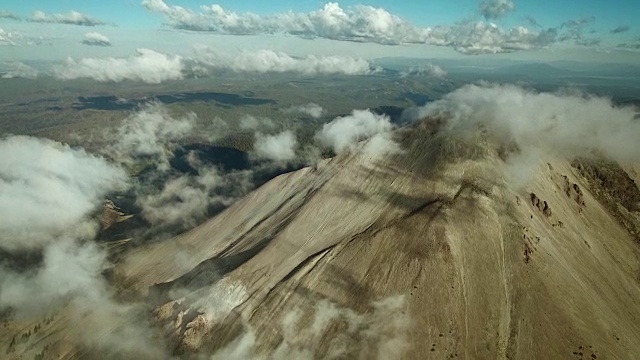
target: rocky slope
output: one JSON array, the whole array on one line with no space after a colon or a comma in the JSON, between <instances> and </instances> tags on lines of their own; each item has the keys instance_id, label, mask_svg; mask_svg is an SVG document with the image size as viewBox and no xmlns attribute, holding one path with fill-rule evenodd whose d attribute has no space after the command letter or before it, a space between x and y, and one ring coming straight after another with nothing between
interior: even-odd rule
<instances>
[{"instance_id":1,"label":"rocky slope","mask_svg":"<svg viewBox=\"0 0 640 360\"><path fill-rule=\"evenodd\" d=\"M322 161L316 166L279 176L202 225L174 239L141 247L127 254L109 274L121 300L148 303L153 326L168 345L164 354L126 353L131 357L172 357L228 359L332 358L387 359L497 358L640 359L640 253L637 172L608 164L546 156L539 164L525 186L512 188L505 181L504 148L481 131L468 139L451 138L437 131L439 121L427 120L402 129L395 134L404 152L376 160L359 151ZM83 330L64 328L65 309L30 338L5 353L10 359L33 354L46 358L83 358L92 354L92 348L80 347L75 340ZM4 324L15 332L16 324Z\"/></svg>"}]
</instances>

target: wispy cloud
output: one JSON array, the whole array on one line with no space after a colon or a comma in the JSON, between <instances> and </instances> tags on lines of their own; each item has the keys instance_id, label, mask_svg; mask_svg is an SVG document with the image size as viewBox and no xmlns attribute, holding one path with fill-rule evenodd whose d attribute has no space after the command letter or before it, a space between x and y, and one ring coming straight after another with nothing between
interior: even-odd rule
<instances>
[{"instance_id":1,"label":"wispy cloud","mask_svg":"<svg viewBox=\"0 0 640 360\"><path fill-rule=\"evenodd\" d=\"M74 10L72 10L67 13L60 13L48 14L42 11L38 10L33 12L32 16L27 20L31 22L44 23L53 23L73 25L84 26L92 26L109 25L105 22L94 18Z\"/></svg>"},{"instance_id":2,"label":"wispy cloud","mask_svg":"<svg viewBox=\"0 0 640 360\"><path fill-rule=\"evenodd\" d=\"M2 78L8 79L11 78L17 78L34 79L38 77L39 73L37 70L21 62L12 62L14 63L9 63L5 64L10 68L7 72L2 75Z\"/></svg>"},{"instance_id":3,"label":"wispy cloud","mask_svg":"<svg viewBox=\"0 0 640 360\"><path fill-rule=\"evenodd\" d=\"M23 20L21 18L21 17L13 13L6 10L0 10L0 18L9 19L19 21Z\"/></svg>"},{"instance_id":4,"label":"wispy cloud","mask_svg":"<svg viewBox=\"0 0 640 360\"><path fill-rule=\"evenodd\" d=\"M0 46L15 46L34 45L51 44L52 39L45 36L31 36L21 32L17 31L10 31L0 28Z\"/></svg>"},{"instance_id":5,"label":"wispy cloud","mask_svg":"<svg viewBox=\"0 0 640 360\"><path fill-rule=\"evenodd\" d=\"M412 67L400 73L400 76L404 78L411 76L427 76L439 78L443 78L447 76L447 71L441 67L437 65L430 63L420 66L416 67Z\"/></svg>"},{"instance_id":6,"label":"wispy cloud","mask_svg":"<svg viewBox=\"0 0 640 360\"><path fill-rule=\"evenodd\" d=\"M288 108L282 110L282 112L290 114L301 114L309 116L316 119L321 117L325 111L321 106L315 103L308 103L308 104L292 106Z\"/></svg>"},{"instance_id":7,"label":"wispy cloud","mask_svg":"<svg viewBox=\"0 0 640 360\"><path fill-rule=\"evenodd\" d=\"M112 46L112 44L109 38L108 37L97 32L90 32L85 34L82 41L82 45L83 44L91 46L101 46L105 47Z\"/></svg>"},{"instance_id":8,"label":"wispy cloud","mask_svg":"<svg viewBox=\"0 0 640 360\"><path fill-rule=\"evenodd\" d=\"M612 29L610 32L614 34L618 34L627 32L630 30L630 26L626 25L621 25Z\"/></svg>"},{"instance_id":9,"label":"wispy cloud","mask_svg":"<svg viewBox=\"0 0 640 360\"><path fill-rule=\"evenodd\" d=\"M489 20L492 19L498 19L503 17L509 13L515 11L515 6L512 0L486 0L481 2L479 6L479 10L482 16Z\"/></svg>"}]
</instances>

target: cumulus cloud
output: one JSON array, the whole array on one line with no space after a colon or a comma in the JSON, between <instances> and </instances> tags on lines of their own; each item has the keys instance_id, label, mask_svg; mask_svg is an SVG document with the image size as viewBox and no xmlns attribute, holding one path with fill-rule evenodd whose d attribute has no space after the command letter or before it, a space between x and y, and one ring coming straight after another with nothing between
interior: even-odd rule
<instances>
[{"instance_id":1,"label":"cumulus cloud","mask_svg":"<svg viewBox=\"0 0 640 360\"><path fill-rule=\"evenodd\" d=\"M259 157L275 161L281 161L281 162L293 160L296 156L295 152L295 148L297 145L297 140L294 133L291 131L285 131L275 135L266 135L259 133L256 136L256 140L254 146L254 150Z\"/></svg>"},{"instance_id":2,"label":"cumulus cloud","mask_svg":"<svg viewBox=\"0 0 640 360\"><path fill-rule=\"evenodd\" d=\"M319 105L315 103L308 103L308 104L292 106L288 108L281 110L285 113L290 114L301 114L306 115L312 118L317 119L321 117L326 111Z\"/></svg>"},{"instance_id":3,"label":"cumulus cloud","mask_svg":"<svg viewBox=\"0 0 640 360\"><path fill-rule=\"evenodd\" d=\"M463 23L448 28L438 30L438 37L441 44L453 47L458 52L469 55L499 53L506 53L547 47L557 42L558 38L558 31L552 28L540 31L532 31L524 27L520 26L513 27L508 31L503 30L493 23L487 23L479 21Z\"/></svg>"},{"instance_id":4,"label":"cumulus cloud","mask_svg":"<svg viewBox=\"0 0 640 360\"><path fill-rule=\"evenodd\" d=\"M554 153L566 156L584 156L595 152L622 163L635 162L640 161L640 156L637 151L637 141L640 137L640 123L635 119L636 111L633 107L616 107L609 99L571 93L540 93L509 85L482 84L465 86L422 108L417 117L438 116L449 119L448 130L456 134L464 134L474 130L481 124L487 127L490 134L507 143L516 143L521 150L519 159L537 159L536 153Z\"/></svg>"},{"instance_id":5,"label":"cumulus cloud","mask_svg":"<svg viewBox=\"0 0 640 360\"><path fill-rule=\"evenodd\" d=\"M317 132L315 137L321 145L331 148L337 154L353 150L359 147L361 141L372 138L366 145L366 153L371 156L376 156L382 155L390 151L395 152L398 148L391 138L391 133L393 126L388 116L375 114L368 110L354 110L350 115L339 117L329 123L324 125L322 129ZM381 146L378 150L374 151L376 145ZM377 136L375 140L373 138Z\"/></svg>"},{"instance_id":6,"label":"cumulus cloud","mask_svg":"<svg viewBox=\"0 0 640 360\"><path fill-rule=\"evenodd\" d=\"M167 5L163 0L143 0L143 4L148 10L163 14L168 27L181 30L213 32L223 34L239 35L254 34L288 34L305 38L322 38L341 41L367 42L388 45L413 44L424 44L451 47L463 54L501 53L543 48L560 41L558 34L561 29L563 33L575 32L581 20L571 20L558 27L545 29L530 29L523 26L517 26L510 28L501 28L492 23L466 21L450 26L418 27L381 8L359 5L343 9L338 3L329 2L320 9L306 13L294 13L290 12L264 16L250 13L238 13L224 9L218 5L202 6L199 12L178 6ZM481 4L481 11L487 19L496 19L516 9L511 0L488 0ZM264 57L277 58L275 53L263 53ZM253 59L241 59L252 63L251 67L258 67ZM276 59L280 62L290 63L289 59ZM269 67L264 63L260 68Z\"/></svg>"},{"instance_id":7,"label":"cumulus cloud","mask_svg":"<svg viewBox=\"0 0 640 360\"><path fill-rule=\"evenodd\" d=\"M439 78L443 78L447 76L447 72L443 68L439 66L434 64L428 63L428 64L421 66L416 67L412 67L400 73L400 76L404 78L411 76L426 76Z\"/></svg>"},{"instance_id":8,"label":"cumulus cloud","mask_svg":"<svg viewBox=\"0 0 640 360\"><path fill-rule=\"evenodd\" d=\"M624 33L629 31L630 29L630 27L626 25L621 25L611 30L611 33L616 34Z\"/></svg>"},{"instance_id":9,"label":"cumulus cloud","mask_svg":"<svg viewBox=\"0 0 640 360\"><path fill-rule=\"evenodd\" d=\"M91 226L87 226L83 221L87 215L102 203L102 197L108 192L118 188L126 182L126 176L123 170L108 163L102 158L91 155L80 149L73 149L66 145L47 140L21 136L11 136L0 141L0 153L7 155L0 158L0 247L10 250L24 248L37 248L60 237L73 237L93 230Z\"/></svg>"},{"instance_id":10,"label":"cumulus cloud","mask_svg":"<svg viewBox=\"0 0 640 360\"><path fill-rule=\"evenodd\" d=\"M21 20L21 17L13 13L6 10L0 10L0 18L9 19L19 21Z\"/></svg>"},{"instance_id":11,"label":"cumulus cloud","mask_svg":"<svg viewBox=\"0 0 640 360\"><path fill-rule=\"evenodd\" d=\"M244 51L238 54L219 53L207 48L200 47L196 49L196 59L200 62L215 69L226 69L238 72L274 72L278 73L289 72L301 73L306 75L329 74L362 75L369 74L375 71L367 60L343 56L320 56L310 55L303 57L293 57L287 54L270 50Z\"/></svg>"},{"instance_id":12,"label":"cumulus cloud","mask_svg":"<svg viewBox=\"0 0 640 360\"><path fill-rule=\"evenodd\" d=\"M489 20L492 19L498 19L503 17L507 14L515 10L515 6L512 0L486 0L481 2L479 6L479 10L482 16Z\"/></svg>"},{"instance_id":13,"label":"cumulus cloud","mask_svg":"<svg viewBox=\"0 0 640 360\"><path fill-rule=\"evenodd\" d=\"M78 60L70 58L62 65L53 68L53 75L59 79L68 80L82 78L89 78L103 82L120 82L125 80L140 81L153 84L157 84L165 81L182 79L185 66L182 56L176 55L170 55L147 49L137 49L137 55L126 58L116 58L112 57L100 58L82 58Z\"/></svg>"},{"instance_id":14,"label":"cumulus cloud","mask_svg":"<svg viewBox=\"0 0 640 360\"><path fill-rule=\"evenodd\" d=\"M108 37L97 32L90 32L85 34L82 41L82 45L83 44L91 46L106 46L104 47L112 46L112 44L109 38Z\"/></svg>"},{"instance_id":15,"label":"cumulus cloud","mask_svg":"<svg viewBox=\"0 0 640 360\"><path fill-rule=\"evenodd\" d=\"M169 6L162 0L143 0L142 4L149 10L163 14L169 27L183 30L215 32L225 34L245 35L249 34L284 33L306 37L320 37L329 39L387 44L417 43L424 42L426 30L418 28L381 8L359 5L344 9L340 7L338 3L330 2L324 5L321 9L307 13L287 13L264 16L251 13L238 13L226 10L218 5L202 6L200 13L178 6Z\"/></svg>"},{"instance_id":16,"label":"cumulus cloud","mask_svg":"<svg viewBox=\"0 0 640 360\"><path fill-rule=\"evenodd\" d=\"M34 11L29 21L40 23L53 23L73 25L84 26L92 26L107 25L107 23L74 10L72 10L67 13L48 14L42 11L38 10Z\"/></svg>"},{"instance_id":17,"label":"cumulus cloud","mask_svg":"<svg viewBox=\"0 0 640 360\"><path fill-rule=\"evenodd\" d=\"M21 62L15 62L13 63L7 63L9 70L4 73L1 77L7 79L13 78L17 78L34 79L38 77L39 72L35 69Z\"/></svg>"},{"instance_id":18,"label":"cumulus cloud","mask_svg":"<svg viewBox=\"0 0 640 360\"><path fill-rule=\"evenodd\" d=\"M173 117L164 106L158 103L149 103L139 111L124 119L121 125L111 136L114 140L112 144L105 148L105 154L123 164L132 165L140 158L153 162L157 169L164 171L169 168L169 160L173 155L171 151L172 143L190 134L196 124L197 116L193 113L188 113L180 117Z\"/></svg>"}]
</instances>

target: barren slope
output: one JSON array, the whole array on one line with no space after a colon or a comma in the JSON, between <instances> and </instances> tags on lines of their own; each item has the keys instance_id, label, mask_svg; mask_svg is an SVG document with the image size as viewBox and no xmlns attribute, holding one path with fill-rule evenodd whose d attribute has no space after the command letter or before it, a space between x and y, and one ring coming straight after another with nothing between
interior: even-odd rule
<instances>
[{"instance_id":1,"label":"barren slope","mask_svg":"<svg viewBox=\"0 0 640 360\"><path fill-rule=\"evenodd\" d=\"M379 358L383 359L502 358L590 358L629 359L640 358L640 323L639 244L624 221L640 224L637 211L613 211L607 201L615 192L591 180L568 159L546 157L526 186L515 190L505 186L503 161L495 144L481 134L464 141L436 133L434 123L422 122L395 134L405 152L376 161L359 152L328 159L314 167L279 176L202 225L170 241L145 246L128 254L115 268L112 276L123 299L143 299L153 305L153 316L169 340L172 354L185 356L212 355L219 359L272 358ZM82 329L64 329L64 311L41 331L29 349L22 343L8 357L39 352L45 344L53 343L56 351L48 350L45 357L81 358L88 356L72 344Z\"/></svg>"},{"instance_id":2,"label":"barren slope","mask_svg":"<svg viewBox=\"0 0 640 360\"><path fill-rule=\"evenodd\" d=\"M426 122L399 134L406 152L377 163L360 154L337 157L318 166L278 177L214 219L172 241L151 246L133 253L117 270L129 288L142 294L152 285L151 299L160 305L155 312L175 341L176 353L246 351L242 356L292 353L314 357L370 358L377 354L384 358L458 358L571 358L640 358L640 307L638 244L612 213L591 194L589 182L565 159L547 158L524 189L508 190L502 178L502 162L488 140L479 137L465 142L434 135Z\"/></svg>"}]
</instances>

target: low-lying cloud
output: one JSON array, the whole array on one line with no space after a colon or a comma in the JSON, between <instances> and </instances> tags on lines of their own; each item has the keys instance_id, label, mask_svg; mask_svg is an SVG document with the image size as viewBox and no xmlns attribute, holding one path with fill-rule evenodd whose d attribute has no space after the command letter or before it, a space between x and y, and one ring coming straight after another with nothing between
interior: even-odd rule
<instances>
[{"instance_id":1,"label":"low-lying cloud","mask_svg":"<svg viewBox=\"0 0 640 360\"><path fill-rule=\"evenodd\" d=\"M309 104L298 105L287 108L281 111L288 114L300 114L308 116L315 119L322 117L325 111L321 106L315 103L307 103Z\"/></svg>"},{"instance_id":2,"label":"low-lying cloud","mask_svg":"<svg viewBox=\"0 0 640 360\"><path fill-rule=\"evenodd\" d=\"M256 140L254 146L254 150L258 157L268 159L274 161L279 161L284 162L294 160L296 157L295 149L297 145L297 140L295 134L291 131L288 130L275 135L266 135L259 133L256 136Z\"/></svg>"},{"instance_id":3,"label":"low-lying cloud","mask_svg":"<svg viewBox=\"0 0 640 360\"><path fill-rule=\"evenodd\" d=\"M37 70L21 62L15 62L13 63L9 63L5 65L9 68L2 76L2 78L7 79L15 78L34 79L38 77L39 73Z\"/></svg>"},{"instance_id":4,"label":"low-lying cloud","mask_svg":"<svg viewBox=\"0 0 640 360\"><path fill-rule=\"evenodd\" d=\"M216 52L208 48L197 48L195 59L211 68L228 70L239 72L252 72L265 73L270 72L281 73L288 72L299 73L307 75L326 74L365 75L375 71L370 62L366 60L344 56L320 56L310 55L303 57L294 57L284 53L270 50L244 51L238 54L231 54Z\"/></svg>"},{"instance_id":5,"label":"low-lying cloud","mask_svg":"<svg viewBox=\"0 0 640 360\"><path fill-rule=\"evenodd\" d=\"M276 125L270 118L264 117L257 117L249 114L245 114L240 117L239 121L239 125L240 129L247 130L256 130L260 128L272 128Z\"/></svg>"},{"instance_id":6,"label":"low-lying cloud","mask_svg":"<svg viewBox=\"0 0 640 360\"><path fill-rule=\"evenodd\" d=\"M112 44L109 38L108 37L97 32L91 32L84 34L82 42L82 44L92 46L101 46L105 47L112 46Z\"/></svg>"},{"instance_id":7,"label":"low-lying cloud","mask_svg":"<svg viewBox=\"0 0 640 360\"><path fill-rule=\"evenodd\" d=\"M77 60L72 58L67 59L65 64L54 67L53 72L54 76L63 80L69 80L81 78L90 78L102 82L121 82L125 80L140 81L152 84L157 84L169 80L177 80L182 79L185 66L183 59L180 55L170 55L147 49L137 49L137 55L126 58L116 58L112 57L100 58L82 58Z\"/></svg>"},{"instance_id":8,"label":"low-lying cloud","mask_svg":"<svg viewBox=\"0 0 640 360\"><path fill-rule=\"evenodd\" d=\"M612 104L611 99L567 92L561 93L540 93L512 85L481 84L465 86L422 108L416 117L440 116L448 120L447 130L455 134L466 134L472 132L481 125L486 127L489 134L506 143L516 144L520 151L517 158L522 159L538 160L537 154L551 153L567 157L599 154L617 162L626 163L640 161L640 155L637 150L637 139L640 139L640 122L636 119L637 111L632 107L619 107Z\"/></svg>"},{"instance_id":9,"label":"low-lying cloud","mask_svg":"<svg viewBox=\"0 0 640 360\"><path fill-rule=\"evenodd\" d=\"M185 228L191 228L206 217L209 206L217 205L225 208L235 200L232 194L226 195L216 194L216 190L228 185L228 179L215 167L203 167L198 170L198 174L194 176L181 176L167 181L160 192L141 196L137 199L137 204L142 210L142 216L153 225L178 226Z\"/></svg>"},{"instance_id":10,"label":"low-lying cloud","mask_svg":"<svg viewBox=\"0 0 640 360\"><path fill-rule=\"evenodd\" d=\"M0 153L6 154L0 158L0 247L7 250L39 248L59 238L73 238L95 231L94 225L85 217L102 203L102 197L110 191L120 188L126 183L127 177L124 171L101 158L53 141L23 136L11 136L0 140Z\"/></svg>"},{"instance_id":11,"label":"low-lying cloud","mask_svg":"<svg viewBox=\"0 0 640 360\"><path fill-rule=\"evenodd\" d=\"M121 125L111 136L114 142L105 148L105 154L120 163L128 165L132 165L141 158L148 162L152 162L158 170L165 171L169 169L169 159L174 155L171 151L172 144L191 133L197 121L197 116L191 112L179 117L173 117L164 106L158 103L148 103L141 110L124 119Z\"/></svg>"},{"instance_id":12,"label":"low-lying cloud","mask_svg":"<svg viewBox=\"0 0 640 360\"><path fill-rule=\"evenodd\" d=\"M412 67L400 73L400 77L404 78L408 77L417 76L426 76L438 78L443 78L447 76L447 71L441 67L432 63L428 63L428 64L421 66L416 67Z\"/></svg>"},{"instance_id":13,"label":"low-lying cloud","mask_svg":"<svg viewBox=\"0 0 640 360\"><path fill-rule=\"evenodd\" d=\"M108 284L102 274L108 264L106 250L93 241L98 229L98 222L93 215L100 206L108 192L123 189L127 184L127 177L123 170L102 158L54 141L23 136L9 136L0 140L0 151L7 156L0 157L0 248L4 254L24 253L41 254L40 260L20 262L19 270L0 259L0 311L13 320L39 320L66 307L68 311L62 312L66 327L82 327L84 335L70 340L77 345L100 349L101 353L162 355L162 345L154 342L152 329L139 323L126 323L138 313L133 305L123 305L112 299ZM127 331L119 330L125 322Z\"/></svg>"},{"instance_id":14,"label":"low-lying cloud","mask_svg":"<svg viewBox=\"0 0 640 360\"><path fill-rule=\"evenodd\" d=\"M322 146L327 147L337 154L347 151L352 151L361 146L360 142L367 139L371 139L365 146L365 150L366 154L372 157L380 156L386 153L398 151L399 147L391 138L391 132L394 128L388 116L376 114L368 110L354 110L350 115L339 117L324 125L323 128L316 133L316 139Z\"/></svg>"},{"instance_id":15,"label":"low-lying cloud","mask_svg":"<svg viewBox=\"0 0 640 360\"><path fill-rule=\"evenodd\" d=\"M352 309L339 306L328 300L320 300L312 304L310 311L305 311L298 307L292 309L284 314L278 323L273 324L273 331L277 332L281 340L276 349L264 351L255 330L249 325L245 325L245 332L213 355L211 360L270 359L281 359L292 358L306 360L321 358L356 358L381 360L402 357L409 348L408 336L412 323L406 308L406 300L403 295L389 297L370 303L371 310L365 313L360 313ZM336 327L337 323L345 326ZM326 354L322 351L326 346Z\"/></svg>"}]
</instances>

